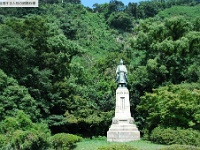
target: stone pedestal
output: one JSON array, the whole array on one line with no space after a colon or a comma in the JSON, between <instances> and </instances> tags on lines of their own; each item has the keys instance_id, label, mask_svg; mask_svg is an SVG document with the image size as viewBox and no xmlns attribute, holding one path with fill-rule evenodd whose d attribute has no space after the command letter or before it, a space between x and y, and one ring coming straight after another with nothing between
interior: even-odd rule
<instances>
[{"instance_id":1,"label":"stone pedestal","mask_svg":"<svg viewBox=\"0 0 200 150\"><path fill-rule=\"evenodd\" d=\"M112 124L107 133L107 141L112 142L127 142L137 140L141 139L140 138L140 133L135 124L134 125L134 120L131 116L130 109L129 92L127 88L125 87L118 87L118 89L116 91L116 101L115 116L112 120Z\"/></svg>"}]
</instances>

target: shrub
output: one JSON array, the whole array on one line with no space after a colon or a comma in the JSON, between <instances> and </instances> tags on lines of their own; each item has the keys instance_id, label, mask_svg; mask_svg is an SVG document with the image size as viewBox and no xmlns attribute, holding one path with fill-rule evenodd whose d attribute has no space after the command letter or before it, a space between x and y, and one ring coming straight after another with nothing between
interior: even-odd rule
<instances>
[{"instance_id":1,"label":"shrub","mask_svg":"<svg viewBox=\"0 0 200 150\"><path fill-rule=\"evenodd\" d=\"M45 150L49 145L48 140L47 142L46 134L42 132L39 132L35 130L24 131L20 130L16 130L13 134L13 136L10 142L8 143L11 144L11 148L18 149L20 147L21 150L29 150L27 149L32 150L36 149L39 150Z\"/></svg>"},{"instance_id":2,"label":"shrub","mask_svg":"<svg viewBox=\"0 0 200 150\"><path fill-rule=\"evenodd\" d=\"M167 129L159 127L158 127L154 129L151 134L150 139L152 142L161 144L165 144L169 145L174 144L189 145L200 146L200 132L195 130L189 129L183 129L177 128L176 130L171 128L167 128Z\"/></svg>"},{"instance_id":3,"label":"shrub","mask_svg":"<svg viewBox=\"0 0 200 150\"><path fill-rule=\"evenodd\" d=\"M196 147L188 145L172 145L159 149L162 150L200 150L200 147Z\"/></svg>"},{"instance_id":4,"label":"shrub","mask_svg":"<svg viewBox=\"0 0 200 150\"><path fill-rule=\"evenodd\" d=\"M50 142L51 142L53 148L56 149L60 149L69 150L73 148L74 146L75 148L75 143L80 141L83 139L79 136L73 135L74 134L58 133L60 134L56 134L50 138Z\"/></svg>"},{"instance_id":5,"label":"shrub","mask_svg":"<svg viewBox=\"0 0 200 150\"><path fill-rule=\"evenodd\" d=\"M5 119L1 121L0 130L1 133L5 133L4 134L9 132L10 133L14 132L14 131L19 129L24 130L31 129L34 124L31 120L29 115L28 115L22 111L20 110L18 110L15 117L11 117L9 116L5 117Z\"/></svg>"},{"instance_id":6,"label":"shrub","mask_svg":"<svg viewBox=\"0 0 200 150\"><path fill-rule=\"evenodd\" d=\"M48 148L49 144L46 137L47 134L45 133L34 130L29 130L25 131L19 130L15 130L9 137L5 136L0 137L0 140L4 140L0 142L0 147L3 149L11 149L30 150L46 150Z\"/></svg>"},{"instance_id":7,"label":"shrub","mask_svg":"<svg viewBox=\"0 0 200 150\"><path fill-rule=\"evenodd\" d=\"M50 131L48 128L47 124L39 123L34 123L30 120L30 116L26 114L22 111L18 111L16 117L6 117L5 119L0 122L0 147L3 149L11 149L30 150L46 150L49 145L48 140L47 140L50 135Z\"/></svg>"},{"instance_id":8,"label":"shrub","mask_svg":"<svg viewBox=\"0 0 200 150\"><path fill-rule=\"evenodd\" d=\"M138 150L138 149L133 147L129 145L121 144L116 144L114 145L104 146L97 149L98 150Z\"/></svg>"}]
</instances>

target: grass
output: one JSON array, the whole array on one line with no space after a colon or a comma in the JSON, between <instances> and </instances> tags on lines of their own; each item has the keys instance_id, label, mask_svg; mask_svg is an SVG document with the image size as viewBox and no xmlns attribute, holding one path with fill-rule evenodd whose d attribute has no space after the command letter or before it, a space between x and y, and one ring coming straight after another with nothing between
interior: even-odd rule
<instances>
[{"instance_id":1,"label":"grass","mask_svg":"<svg viewBox=\"0 0 200 150\"><path fill-rule=\"evenodd\" d=\"M107 141L106 137L102 137L100 138L88 139L84 139L84 140L78 143L77 144L77 148L76 146L75 150L97 150L99 147L113 144L124 144L124 143L107 142ZM134 147L139 149L140 150L158 150L163 147L165 147L165 145L154 144L148 141L143 140L139 140L139 141L128 142L125 144L133 146Z\"/></svg>"}]
</instances>

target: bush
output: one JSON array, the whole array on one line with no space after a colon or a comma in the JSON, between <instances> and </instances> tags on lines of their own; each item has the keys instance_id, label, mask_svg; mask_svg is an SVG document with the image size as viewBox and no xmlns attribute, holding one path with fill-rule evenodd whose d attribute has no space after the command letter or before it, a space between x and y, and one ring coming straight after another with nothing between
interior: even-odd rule
<instances>
[{"instance_id":1,"label":"bush","mask_svg":"<svg viewBox=\"0 0 200 150\"><path fill-rule=\"evenodd\" d=\"M174 144L189 145L200 146L200 132L195 130L189 129L183 129L177 128L176 130L171 128L167 128L167 129L159 127L158 127L154 129L151 134L150 139L152 142L161 144L165 144L169 145Z\"/></svg>"},{"instance_id":2,"label":"bush","mask_svg":"<svg viewBox=\"0 0 200 150\"><path fill-rule=\"evenodd\" d=\"M133 147L129 145L121 144L116 144L114 145L104 146L97 149L98 150L138 150L138 149Z\"/></svg>"},{"instance_id":3,"label":"bush","mask_svg":"<svg viewBox=\"0 0 200 150\"><path fill-rule=\"evenodd\" d=\"M187 145L170 145L172 146L168 146L160 149L161 150L200 150L200 147L196 147Z\"/></svg>"},{"instance_id":4,"label":"bush","mask_svg":"<svg viewBox=\"0 0 200 150\"><path fill-rule=\"evenodd\" d=\"M2 133L6 133L10 132L11 133L18 129L25 130L32 128L33 124L33 123L30 118L31 117L23 112L24 111L18 110L15 117L11 117L9 116L5 117L5 118L2 122L1 120L0 131Z\"/></svg>"},{"instance_id":5,"label":"bush","mask_svg":"<svg viewBox=\"0 0 200 150\"><path fill-rule=\"evenodd\" d=\"M50 142L51 142L53 148L56 149L60 149L69 150L74 148L75 147L75 143L80 141L83 139L79 136L73 135L74 134L59 133L60 134L56 134L50 138Z\"/></svg>"},{"instance_id":6,"label":"bush","mask_svg":"<svg viewBox=\"0 0 200 150\"><path fill-rule=\"evenodd\" d=\"M13 137L9 143L9 145L10 143L12 148L17 149L19 146L21 150L36 150L34 149L41 150L45 150L49 145L49 144L47 140L46 135L45 133L34 130L24 131L20 130L16 130L13 134Z\"/></svg>"},{"instance_id":7,"label":"bush","mask_svg":"<svg viewBox=\"0 0 200 150\"><path fill-rule=\"evenodd\" d=\"M19 130L17 130L13 132L11 136L7 137L8 136L1 136L0 139L4 141L0 141L0 147L3 149L12 149L29 150L46 150L48 148L49 144L46 137L47 134L45 133L34 130L29 130L25 131Z\"/></svg>"},{"instance_id":8,"label":"bush","mask_svg":"<svg viewBox=\"0 0 200 150\"><path fill-rule=\"evenodd\" d=\"M50 135L50 131L48 128L47 124L38 123L34 123L30 120L30 116L26 114L22 111L18 111L16 115L16 117L7 117L3 120L0 123L0 145L1 149L8 149L33 150L46 150L49 145L48 140L47 140Z\"/></svg>"}]
</instances>

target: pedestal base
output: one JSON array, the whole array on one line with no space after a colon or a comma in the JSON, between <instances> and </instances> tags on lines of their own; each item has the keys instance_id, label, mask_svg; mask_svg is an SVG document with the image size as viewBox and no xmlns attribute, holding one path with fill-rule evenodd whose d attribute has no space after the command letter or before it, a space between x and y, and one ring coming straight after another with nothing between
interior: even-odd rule
<instances>
[{"instance_id":1,"label":"pedestal base","mask_svg":"<svg viewBox=\"0 0 200 150\"><path fill-rule=\"evenodd\" d=\"M131 116L130 110L129 93L128 89L125 87L118 87L116 91L116 103L115 112L115 116L112 120L112 124L107 133L107 141L112 142L127 142L137 140L141 139L140 138L140 133L135 124L134 125L134 120Z\"/></svg>"},{"instance_id":2,"label":"pedestal base","mask_svg":"<svg viewBox=\"0 0 200 150\"><path fill-rule=\"evenodd\" d=\"M128 142L136 140L139 140L140 138L140 133L135 124L134 123L134 119L132 118L123 119L123 120L117 118L113 118L111 127L110 127L108 132L107 133L107 141L112 142Z\"/></svg>"}]
</instances>

